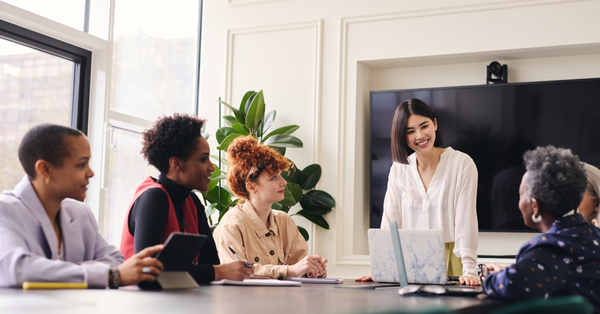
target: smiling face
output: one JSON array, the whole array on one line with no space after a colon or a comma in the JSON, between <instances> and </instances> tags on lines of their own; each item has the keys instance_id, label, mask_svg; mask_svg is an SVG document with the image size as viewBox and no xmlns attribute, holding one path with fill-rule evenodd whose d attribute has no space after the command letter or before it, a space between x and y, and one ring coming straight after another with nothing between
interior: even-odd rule
<instances>
[{"instance_id":1,"label":"smiling face","mask_svg":"<svg viewBox=\"0 0 600 314\"><path fill-rule=\"evenodd\" d=\"M406 135L406 144L418 154L426 154L430 152L434 146L436 137L437 123L436 119L432 120L429 118L419 115L413 114L408 118L405 129Z\"/></svg>"},{"instance_id":2,"label":"smiling face","mask_svg":"<svg viewBox=\"0 0 600 314\"><path fill-rule=\"evenodd\" d=\"M283 200L285 196L285 186L287 185L287 181L282 176L282 171L281 170L274 174L270 174L266 171L262 171L256 180L247 184L251 186L248 190L250 192L251 200L263 203L274 203Z\"/></svg>"},{"instance_id":3,"label":"smiling face","mask_svg":"<svg viewBox=\"0 0 600 314\"><path fill-rule=\"evenodd\" d=\"M203 137L198 137L192 153L187 159L181 162L180 174L178 183L190 189L195 189L201 191L208 191L212 173L215 169L215 168L210 159L210 148L208 142Z\"/></svg>"},{"instance_id":4,"label":"smiling face","mask_svg":"<svg viewBox=\"0 0 600 314\"><path fill-rule=\"evenodd\" d=\"M60 199L71 198L82 201L85 199L87 187L90 178L94 176L94 172L90 168L89 162L91 155L90 150L90 146L87 140L84 136L65 136L65 144L69 149L70 155L64 158L61 168L49 165L51 187L53 191Z\"/></svg>"}]
</instances>

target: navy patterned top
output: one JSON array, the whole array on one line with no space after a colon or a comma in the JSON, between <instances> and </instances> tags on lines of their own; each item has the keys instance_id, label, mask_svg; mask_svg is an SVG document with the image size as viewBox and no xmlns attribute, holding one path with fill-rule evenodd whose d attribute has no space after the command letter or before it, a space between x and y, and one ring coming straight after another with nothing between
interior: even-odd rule
<instances>
[{"instance_id":1,"label":"navy patterned top","mask_svg":"<svg viewBox=\"0 0 600 314\"><path fill-rule=\"evenodd\" d=\"M600 229L588 224L580 213L559 218L547 232L535 237L521 248L516 258L517 262L509 267L488 277L483 284L485 293L492 298L511 300L568 295L581 295L594 305L596 313L600 313Z\"/></svg>"}]
</instances>

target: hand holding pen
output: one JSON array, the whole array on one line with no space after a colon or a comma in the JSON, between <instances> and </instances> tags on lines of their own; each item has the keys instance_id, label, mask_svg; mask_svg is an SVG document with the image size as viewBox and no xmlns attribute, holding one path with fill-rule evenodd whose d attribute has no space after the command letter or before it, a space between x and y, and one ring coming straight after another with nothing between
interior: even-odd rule
<instances>
[{"instance_id":1,"label":"hand holding pen","mask_svg":"<svg viewBox=\"0 0 600 314\"><path fill-rule=\"evenodd\" d=\"M245 263L245 267L250 268L252 268L252 264L246 260L241 259L241 257L230 247L228 247L231 252L241 261L244 261Z\"/></svg>"}]
</instances>

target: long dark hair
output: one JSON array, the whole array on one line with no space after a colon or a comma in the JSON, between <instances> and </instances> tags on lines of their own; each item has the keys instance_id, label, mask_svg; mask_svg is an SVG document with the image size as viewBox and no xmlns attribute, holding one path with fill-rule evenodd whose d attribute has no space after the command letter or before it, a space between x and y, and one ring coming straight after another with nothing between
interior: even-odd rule
<instances>
[{"instance_id":1,"label":"long dark hair","mask_svg":"<svg viewBox=\"0 0 600 314\"><path fill-rule=\"evenodd\" d=\"M402 102L396 109L392 124L391 137L391 151L394 162L398 162L404 164L408 164L408 150L409 148L406 142L406 125L409 118L412 114L423 116L435 121L436 119L433 112L429 106L419 99L414 98ZM439 129L435 131L436 137L434 144L435 147L440 147L442 144L442 138Z\"/></svg>"}]
</instances>

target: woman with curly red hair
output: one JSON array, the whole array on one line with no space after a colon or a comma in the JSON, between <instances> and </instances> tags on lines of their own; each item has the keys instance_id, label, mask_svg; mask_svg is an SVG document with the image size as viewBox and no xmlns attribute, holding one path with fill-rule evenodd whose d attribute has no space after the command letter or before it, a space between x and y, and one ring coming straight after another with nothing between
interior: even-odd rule
<instances>
[{"instance_id":1,"label":"woman with curly red hair","mask_svg":"<svg viewBox=\"0 0 600 314\"><path fill-rule=\"evenodd\" d=\"M158 178L147 177L137 189L129 208L122 232L121 250L126 259L147 247L163 243L172 232L181 232L206 235L210 238L199 253L195 264L190 264L188 271L199 284L222 279L241 280L252 276L252 269L246 267L244 262L237 261L221 265L202 204L193 190L208 191L211 175L215 168L210 159L210 148L208 142L200 134L205 121L190 115L175 114L174 116L165 116L156 121L152 128L144 131L142 153L146 160L160 171Z\"/></svg>"},{"instance_id":2,"label":"woman with curly red hair","mask_svg":"<svg viewBox=\"0 0 600 314\"><path fill-rule=\"evenodd\" d=\"M236 138L228 148L228 160L231 165L227 178L229 187L240 199L240 204L232 208L226 213L213 233L221 261L226 262L238 260L232 249L241 257L255 263L254 277L282 279L306 275L312 277L326 277L326 260L317 255L307 255L308 247L293 220L285 212L271 209L273 203L283 200L287 182L282 176L282 171L287 170L291 163L287 159L270 147L260 144L251 136Z\"/></svg>"}]
</instances>

